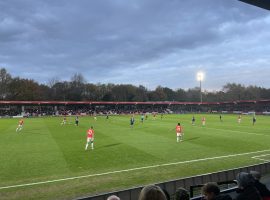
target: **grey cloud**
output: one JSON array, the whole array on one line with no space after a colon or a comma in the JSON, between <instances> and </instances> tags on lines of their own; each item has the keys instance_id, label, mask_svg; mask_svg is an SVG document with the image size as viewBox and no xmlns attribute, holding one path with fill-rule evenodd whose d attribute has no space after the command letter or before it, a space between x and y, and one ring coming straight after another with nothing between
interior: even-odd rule
<instances>
[{"instance_id":1,"label":"grey cloud","mask_svg":"<svg viewBox=\"0 0 270 200\"><path fill-rule=\"evenodd\" d=\"M161 0L138 0L134 1L118 0L93 1L85 0L80 1L48 0L44 1L28 0L22 1L16 0L2 1L0 3L1 10L0 17L0 66L4 66L14 75L22 75L29 78L33 78L41 82L47 82L49 77L56 76L67 80L74 73L78 71L85 75L88 81L99 82L106 82L111 81L136 84L144 82L151 86L160 85L176 88L177 76L170 69L181 70L187 79L182 83L187 89L196 83L193 73L200 68L208 66L215 72L214 65L226 67L240 59L246 60L249 53L255 56L259 52L259 56L266 59L262 48L250 46L262 42L267 37L269 21L269 13L259 8L247 5L235 0L171 0L167 1ZM133 71L142 66L149 67L139 72L140 76L132 78ZM152 80L146 80L150 75L155 76ZM269 45L265 45L264 49L269 49ZM244 67L250 67L247 63Z\"/></svg>"}]
</instances>

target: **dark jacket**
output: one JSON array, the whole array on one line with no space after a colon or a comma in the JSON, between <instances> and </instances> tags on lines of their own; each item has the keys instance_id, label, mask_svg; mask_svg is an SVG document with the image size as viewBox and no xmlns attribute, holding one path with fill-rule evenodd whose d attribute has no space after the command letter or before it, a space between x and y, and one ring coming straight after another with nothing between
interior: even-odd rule
<instances>
[{"instance_id":1,"label":"dark jacket","mask_svg":"<svg viewBox=\"0 0 270 200\"><path fill-rule=\"evenodd\" d=\"M243 189L241 189L237 190L238 195L236 196L236 200L262 200L262 199L258 191L255 187L250 185L251 186L248 186Z\"/></svg>"},{"instance_id":2,"label":"dark jacket","mask_svg":"<svg viewBox=\"0 0 270 200\"><path fill-rule=\"evenodd\" d=\"M217 196L216 195L215 200L232 200L231 196L230 196L226 194L221 194Z\"/></svg>"},{"instance_id":3,"label":"dark jacket","mask_svg":"<svg viewBox=\"0 0 270 200\"><path fill-rule=\"evenodd\" d=\"M266 186L264 184L257 180L256 179L254 185L261 195L263 197L270 197L270 192Z\"/></svg>"}]
</instances>

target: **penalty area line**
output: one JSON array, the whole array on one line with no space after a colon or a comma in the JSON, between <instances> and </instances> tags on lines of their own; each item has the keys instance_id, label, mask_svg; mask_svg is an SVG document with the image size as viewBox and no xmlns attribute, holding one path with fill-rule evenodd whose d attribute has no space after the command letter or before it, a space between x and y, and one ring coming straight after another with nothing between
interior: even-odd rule
<instances>
[{"instance_id":1,"label":"penalty area line","mask_svg":"<svg viewBox=\"0 0 270 200\"><path fill-rule=\"evenodd\" d=\"M197 127L200 128L209 129L222 131L225 132L226 130L227 134L229 132L241 133L251 135L268 136L270 136L270 135L262 134L260 133L248 132L233 130L228 130L215 128L205 127Z\"/></svg>"},{"instance_id":2,"label":"penalty area line","mask_svg":"<svg viewBox=\"0 0 270 200\"><path fill-rule=\"evenodd\" d=\"M265 155L261 155L250 157L253 159L262 160L260 161L269 162L270 160L268 159L264 159L260 157L265 157L270 155L270 154L263 154Z\"/></svg>"},{"instance_id":3,"label":"penalty area line","mask_svg":"<svg viewBox=\"0 0 270 200\"><path fill-rule=\"evenodd\" d=\"M203 161L219 159L226 158L241 156L259 153L268 152L270 151L270 149L266 150L264 150L252 152L243 153L226 155L222 156L210 157L206 158L198 159L169 163L153 165L142 167L133 168L120 170L113 171L101 173L85 175L73 177L71 177L59 179L44 181L29 183L13 185L5 186L0 187L0 190L14 188L24 187L29 186L40 185L45 184L58 182L72 180L85 178L102 176L104 175L108 175L126 172L136 171L139 170L155 168L167 166L177 165L182 164L199 162Z\"/></svg>"}]
</instances>

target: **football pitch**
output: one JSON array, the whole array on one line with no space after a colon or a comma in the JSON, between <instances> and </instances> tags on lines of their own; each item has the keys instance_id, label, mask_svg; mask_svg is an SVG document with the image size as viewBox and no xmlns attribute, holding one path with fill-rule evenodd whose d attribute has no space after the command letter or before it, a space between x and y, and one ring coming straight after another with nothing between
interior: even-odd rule
<instances>
[{"instance_id":1,"label":"football pitch","mask_svg":"<svg viewBox=\"0 0 270 200\"><path fill-rule=\"evenodd\" d=\"M159 114L155 120L151 115L141 124L139 115L135 115L135 125L131 129L129 121L131 116L110 116L108 120L105 116L98 116L96 121L93 117L79 117L79 127L75 126L75 117L68 117L67 125L61 125L62 117L24 118L24 128L19 132L15 132L19 119L0 119L0 199L68 199L123 189L185 177L266 162L270 159L270 116L257 116L257 123L252 126L252 116L242 116L242 122L238 124L236 115L223 115L222 122L216 114L195 114L195 126L191 125L192 114L174 114L172 115L164 115L162 120ZM94 127L95 133L94 150L89 149L85 152L86 132L90 125ZM184 141L177 143L176 139L175 126L179 121L184 128ZM206 119L206 126L201 126L201 119L204 115Z\"/></svg>"}]
</instances>

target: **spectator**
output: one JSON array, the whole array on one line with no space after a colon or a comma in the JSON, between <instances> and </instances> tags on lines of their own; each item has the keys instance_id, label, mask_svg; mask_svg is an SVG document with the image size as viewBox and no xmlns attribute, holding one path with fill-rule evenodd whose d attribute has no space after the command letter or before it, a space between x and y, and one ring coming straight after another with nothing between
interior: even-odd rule
<instances>
[{"instance_id":1,"label":"spectator","mask_svg":"<svg viewBox=\"0 0 270 200\"><path fill-rule=\"evenodd\" d=\"M141 191L139 196L139 200L167 200L166 197L166 196L160 187L155 185L147 185L149 186L145 186Z\"/></svg>"},{"instance_id":2,"label":"spectator","mask_svg":"<svg viewBox=\"0 0 270 200\"><path fill-rule=\"evenodd\" d=\"M259 192L260 194L263 198L264 199L268 199L270 200L270 192L266 186L266 185L260 182L261 176L261 174L259 172L255 171L250 171L251 176L252 175L255 180L254 185Z\"/></svg>"},{"instance_id":3,"label":"spectator","mask_svg":"<svg viewBox=\"0 0 270 200\"><path fill-rule=\"evenodd\" d=\"M107 200L120 200L120 198L119 197L115 195L112 195L108 197Z\"/></svg>"},{"instance_id":4,"label":"spectator","mask_svg":"<svg viewBox=\"0 0 270 200\"><path fill-rule=\"evenodd\" d=\"M202 194L204 195L204 199L207 200L232 200L232 198L228 195L224 195L220 194L220 190L218 185L216 184L218 183L212 182L208 182L210 183L206 183L202 188Z\"/></svg>"},{"instance_id":5,"label":"spectator","mask_svg":"<svg viewBox=\"0 0 270 200\"><path fill-rule=\"evenodd\" d=\"M162 192L163 191L165 195L167 200L170 200L170 195L166 189L162 188Z\"/></svg>"},{"instance_id":6,"label":"spectator","mask_svg":"<svg viewBox=\"0 0 270 200\"><path fill-rule=\"evenodd\" d=\"M186 189L179 187L181 188L179 188L176 190L174 199L177 200L189 200L190 198L188 191Z\"/></svg>"},{"instance_id":7,"label":"spectator","mask_svg":"<svg viewBox=\"0 0 270 200\"><path fill-rule=\"evenodd\" d=\"M236 178L238 185L238 189L237 191L238 195L236 196L236 200L260 200L262 199L257 189L255 188L254 183L255 181L252 175L248 173L244 172L241 172L237 174Z\"/></svg>"}]
</instances>

